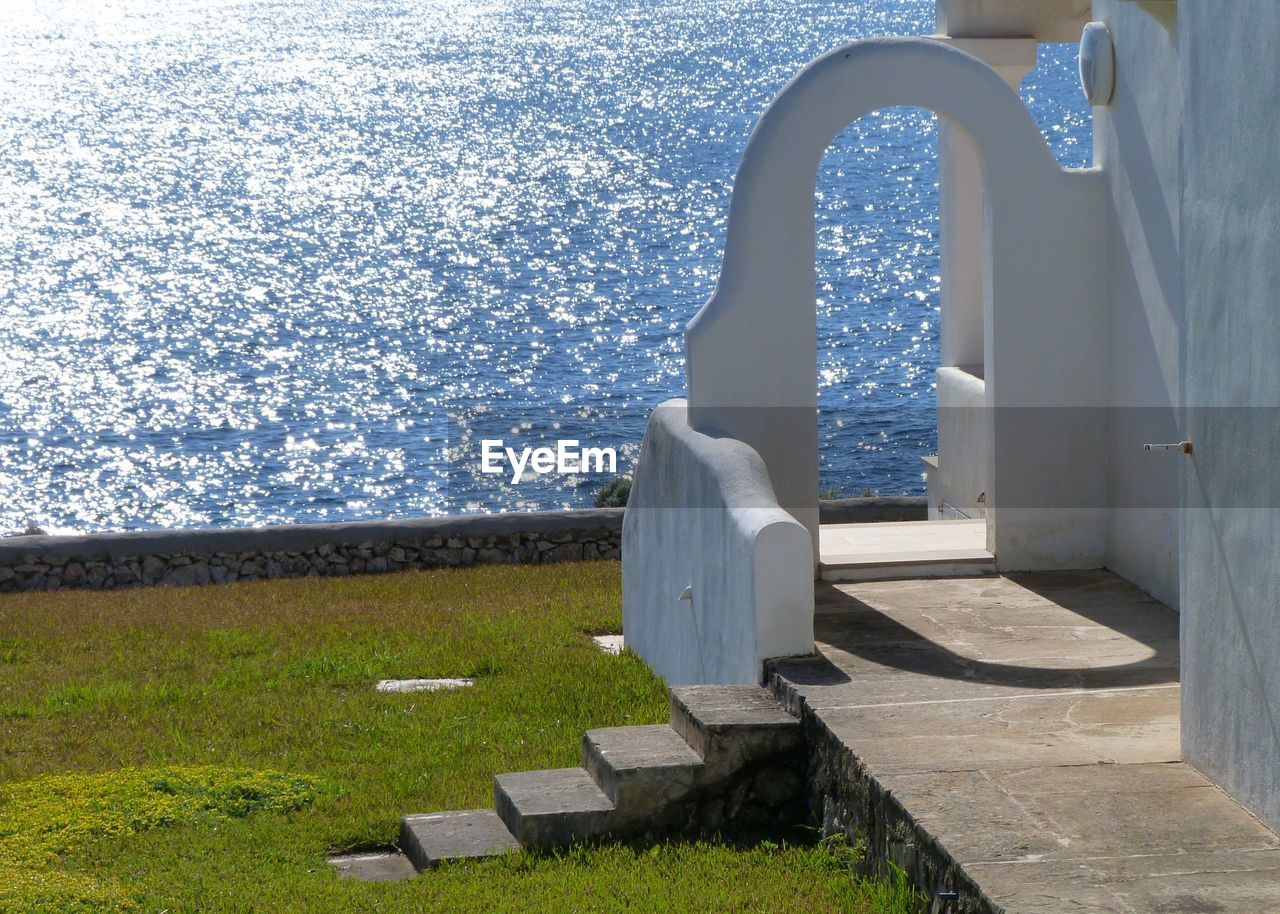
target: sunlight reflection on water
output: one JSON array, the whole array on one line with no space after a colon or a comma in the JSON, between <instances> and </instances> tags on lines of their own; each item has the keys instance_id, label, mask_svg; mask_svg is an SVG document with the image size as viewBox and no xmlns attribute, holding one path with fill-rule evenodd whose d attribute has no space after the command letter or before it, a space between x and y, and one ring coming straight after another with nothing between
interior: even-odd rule
<instances>
[{"instance_id":1,"label":"sunlight reflection on water","mask_svg":"<svg viewBox=\"0 0 1280 914\"><path fill-rule=\"evenodd\" d=\"M0 531L33 521L54 529L83 530L330 520L585 504L602 480L545 479L514 489L448 463L447 441L479 412L509 429L563 414L594 438L634 456L649 409L683 390L681 330L714 285L733 172L751 126L768 100L806 59L855 36L932 30L933 0L537 3L358 0L297 3L131 0L108 5L69 0L0 8L0 275L0 322ZM919 456L933 450L937 317L936 167L931 116L895 108L852 125L823 160L818 189L820 384L824 483L851 491L920 491ZM1058 156L1072 165L1089 161L1088 113L1078 94L1071 48L1050 50L1023 89Z\"/></svg>"}]
</instances>

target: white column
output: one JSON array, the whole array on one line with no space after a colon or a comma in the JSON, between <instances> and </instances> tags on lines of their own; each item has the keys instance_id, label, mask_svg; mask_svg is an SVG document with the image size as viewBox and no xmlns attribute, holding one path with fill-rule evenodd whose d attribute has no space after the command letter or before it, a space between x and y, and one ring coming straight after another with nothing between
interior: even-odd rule
<instances>
[{"instance_id":1,"label":"white column","mask_svg":"<svg viewBox=\"0 0 1280 914\"><path fill-rule=\"evenodd\" d=\"M982 377L984 324L983 317L985 258L983 237L984 207L981 165L977 149L964 131L941 118L939 125L939 175L941 282L941 366L960 367ZM958 39L938 35L937 39L981 59L995 70L1014 91L1036 62L1036 41L1032 39Z\"/></svg>"}]
</instances>

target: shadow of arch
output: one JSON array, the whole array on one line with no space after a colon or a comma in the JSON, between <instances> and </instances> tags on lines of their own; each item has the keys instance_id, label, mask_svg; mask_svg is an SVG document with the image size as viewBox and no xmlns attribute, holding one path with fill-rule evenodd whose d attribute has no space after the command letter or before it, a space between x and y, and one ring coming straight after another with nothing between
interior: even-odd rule
<instances>
[{"instance_id":1,"label":"shadow of arch","mask_svg":"<svg viewBox=\"0 0 1280 914\"><path fill-rule=\"evenodd\" d=\"M1152 655L1141 660L1103 666L1041 666L990 661L968 656L935 641L854 596L826 583L817 584L815 632L816 639L836 649L882 666L928 677L1030 689L1097 689L1177 684L1178 680L1177 614L1153 600L1122 612L1106 611L1106 604L1098 602L1090 582L1097 581L1106 586L1117 579L1104 571L1081 574L1034 573L1005 575L1009 580L1077 615L1148 647ZM785 677L801 685L838 685L852 681L848 674L821 654L816 657L786 663Z\"/></svg>"}]
</instances>

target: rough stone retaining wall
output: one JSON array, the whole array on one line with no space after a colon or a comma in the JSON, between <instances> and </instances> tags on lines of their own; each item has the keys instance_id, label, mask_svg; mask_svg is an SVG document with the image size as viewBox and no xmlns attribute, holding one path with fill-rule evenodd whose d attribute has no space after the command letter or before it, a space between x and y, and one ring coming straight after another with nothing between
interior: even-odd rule
<instances>
[{"instance_id":1,"label":"rough stone retaining wall","mask_svg":"<svg viewBox=\"0 0 1280 914\"><path fill-rule=\"evenodd\" d=\"M1003 909L993 904L944 847L914 820L896 797L868 774L852 752L812 714L806 714L803 723L811 754L807 782L809 808L823 837L842 834L852 843L863 843L866 869L881 875L887 862L904 869L911 883L928 899L927 914L1004 914Z\"/></svg>"},{"instance_id":2,"label":"rough stone retaining wall","mask_svg":"<svg viewBox=\"0 0 1280 914\"><path fill-rule=\"evenodd\" d=\"M681 808L675 819L685 827L672 829L667 833L698 836L703 838L730 837L740 840L767 837L787 837L788 830L806 823L805 768L807 759L803 751L793 751L745 768L724 783L699 795Z\"/></svg>"},{"instance_id":3,"label":"rough stone retaining wall","mask_svg":"<svg viewBox=\"0 0 1280 914\"><path fill-rule=\"evenodd\" d=\"M889 863L901 868L918 891L927 899L925 914L1005 914L1004 909L991 901L955 860L947 849L916 821L893 793L871 777L855 754L766 666L766 683L774 695L789 712L800 717L808 759L805 793L811 822L824 837L842 835L865 850L864 867L870 874L883 875Z\"/></svg>"},{"instance_id":4,"label":"rough stone retaining wall","mask_svg":"<svg viewBox=\"0 0 1280 914\"><path fill-rule=\"evenodd\" d=\"M579 511L496 514L354 523L286 525L269 527L97 534L81 536L25 536L0 539L0 592L78 588L104 589L154 585L189 585L293 577L388 572L408 569L498 563L539 563L620 557L623 509L592 509Z\"/></svg>"},{"instance_id":5,"label":"rough stone retaining wall","mask_svg":"<svg viewBox=\"0 0 1280 914\"><path fill-rule=\"evenodd\" d=\"M802 744L746 765L723 778L700 783L686 796L676 802L663 804L660 800L644 807L644 815L636 821L614 829L611 837L620 840L638 840L644 843L664 841L674 837L747 841L793 837L792 830L807 825L809 817L805 788L808 757Z\"/></svg>"},{"instance_id":6,"label":"rough stone retaining wall","mask_svg":"<svg viewBox=\"0 0 1280 914\"><path fill-rule=\"evenodd\" d=\"M496 514L336 524L305 524L250 528L171 530L67 536L17 536L0 538L0 592L70 588L104 589L156 585L190 585L301 576L340 575L491 563L531 563L620 558L623 508ZM821 502L822 523L848 523L926 519L925 498L855 498Z\"/></svg>"}]
</instances>

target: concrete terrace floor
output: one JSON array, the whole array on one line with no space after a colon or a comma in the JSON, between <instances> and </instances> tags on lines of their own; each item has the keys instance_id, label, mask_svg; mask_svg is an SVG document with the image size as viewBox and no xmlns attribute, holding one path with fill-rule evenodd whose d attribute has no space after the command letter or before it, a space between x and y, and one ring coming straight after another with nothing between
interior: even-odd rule
<instances>
[{"instance_id":1,"label":"concrete terrace floor","mask_svg":"<svg viewBox=\"0 0 1280 914\"><path fill-rule=\"evenodd\" d=\"M816 623L819 657L777 662L773 686L841 741L867 772L979 887L990 901L1011 914L1059 914L1063 912L1250 912L1280 912L1280 839L1179 758L1178 615L1110 572L1095 571L818 585Z\"/></svg>"}]
</instances>

